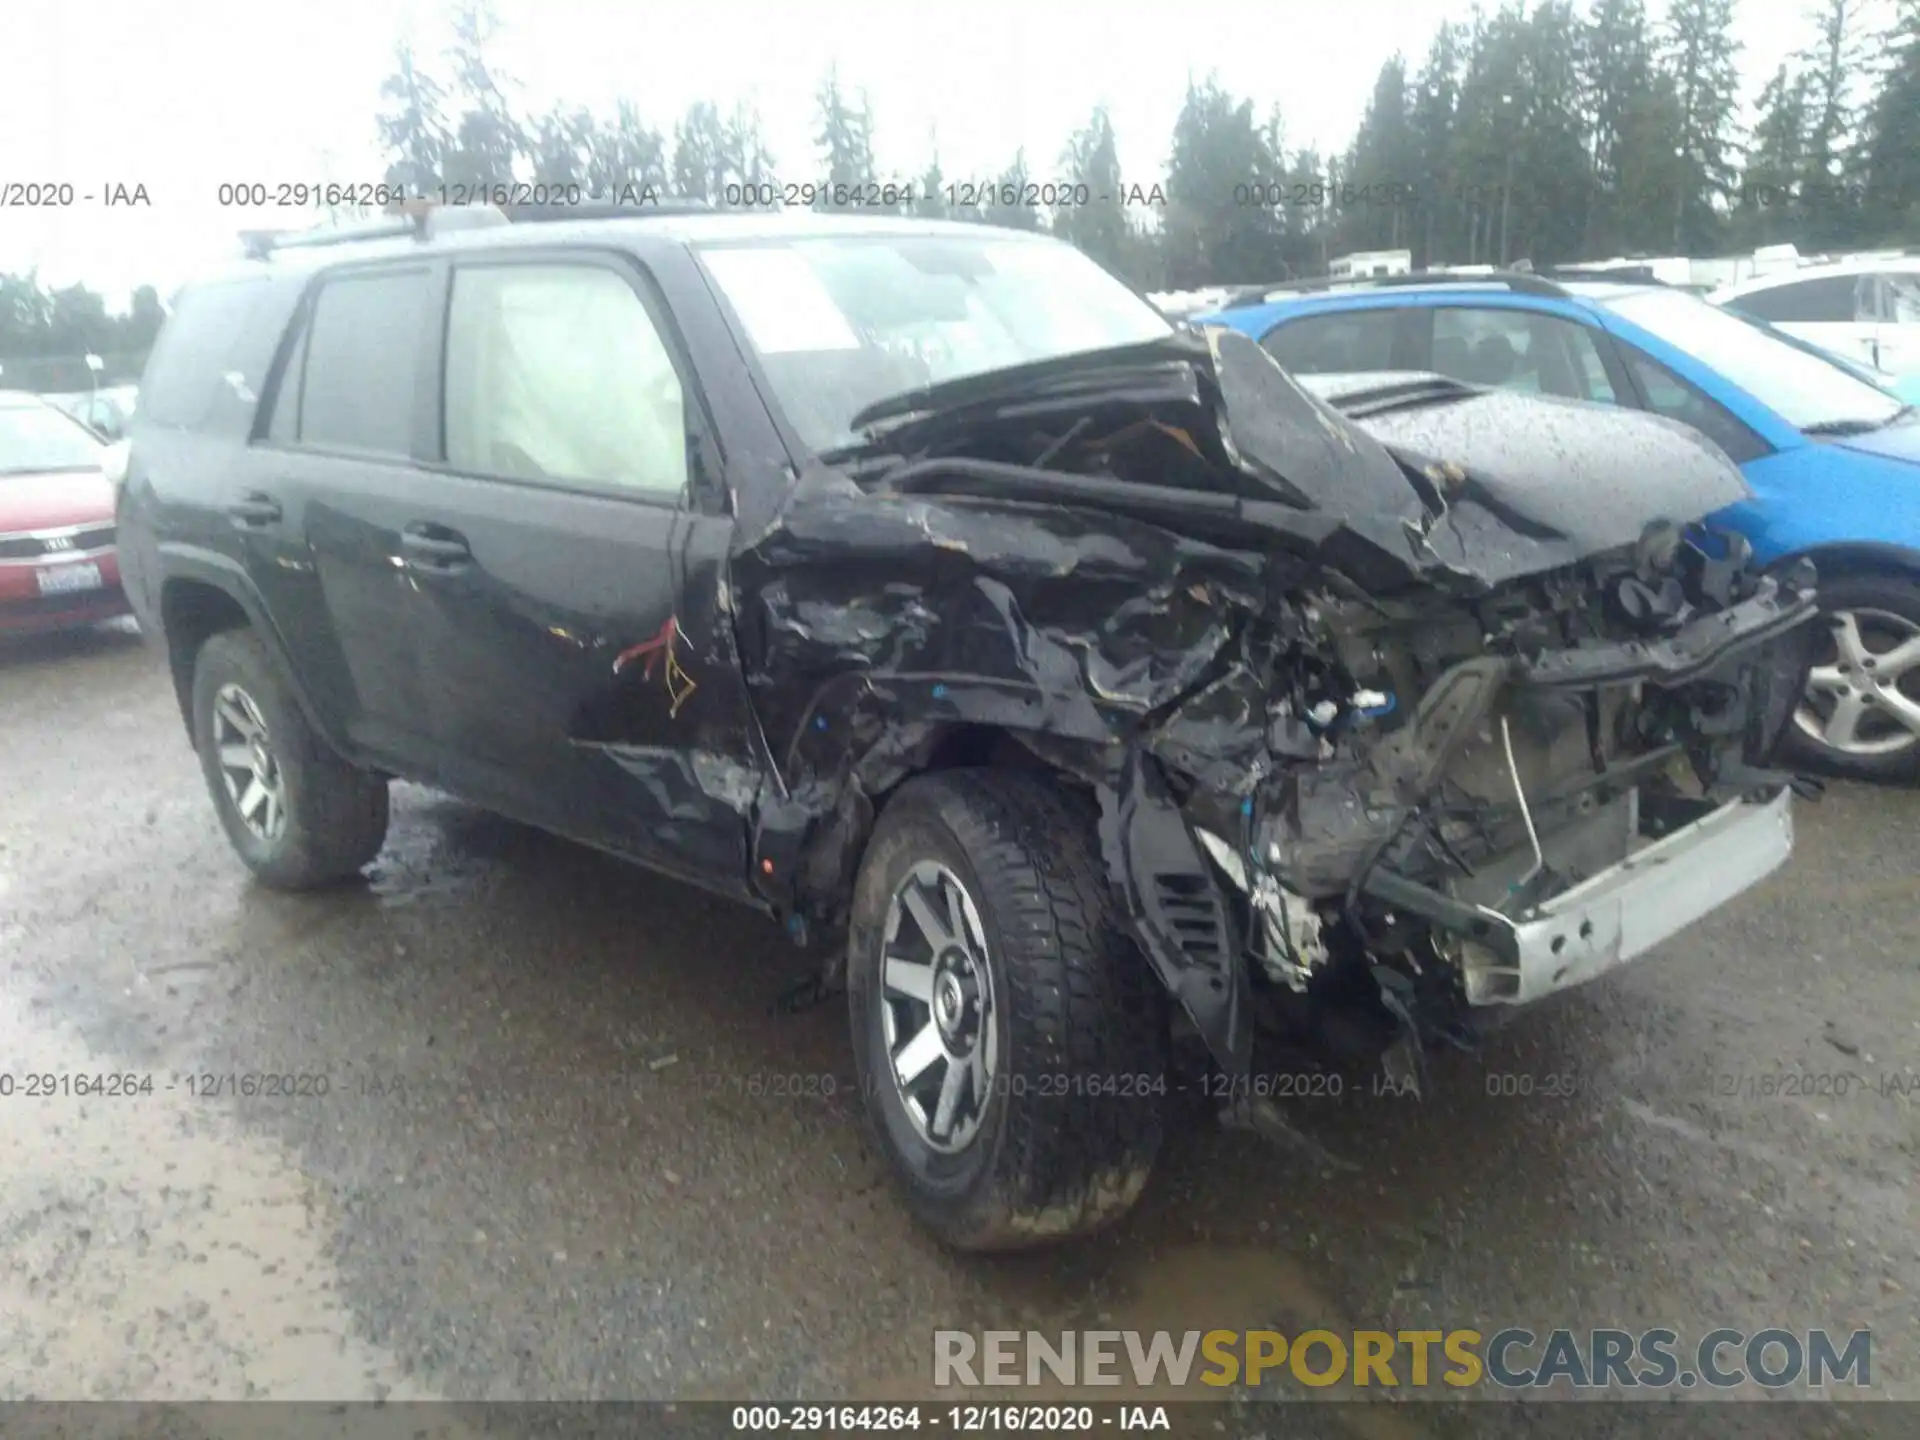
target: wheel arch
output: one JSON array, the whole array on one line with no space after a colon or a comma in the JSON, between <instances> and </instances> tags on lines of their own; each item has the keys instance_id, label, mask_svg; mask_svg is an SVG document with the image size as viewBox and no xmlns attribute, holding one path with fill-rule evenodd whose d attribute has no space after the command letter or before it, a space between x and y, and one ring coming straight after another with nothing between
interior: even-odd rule
<instances>
[{"instance_id":1,"label":"wheel arch","mask_svg":"<svg viewBox=\"0 0 1920 1440\"><path fill-rule=\"evenodd\" d=\"M171 678L190 743L194 742L192 698L194 670L201 648L216 634L248 628L260 636L280 676L316 733L327 733L294 669L280 636L269 622L264 607L242 570L228 561L196 555L166 557L167 570L159 588L159 613Z\"/></svg>"},{"instance_id":2,"label":"wheel arch","mask_svg":"<svg viewBox=\"0 0 1920 1440\"><path fill-rule=\"evenodd\" d=\"M830 724L804 723L788 753L779 796L764 798L756 815L749 880L764 904L799 936L816 927L831 932L841 926L854 875L882 810L900 789L916 777L961 769L987 769L1043 773L1092 793L1095 787L1061 758L1047 754L1047 734L997 717L958 715L911 718L861 684L860 693L846 695L846 707L816 704L808 716L833 715Z\"/></svg>"},{"instance_id":3,"label":"wheel arch","mask_svg":"<svg viewBox=\"0 0 1920 1440\"><path fill-rule=\"evenodd\" d=\"M1920 549L1883 542L1856 541L1823 543L1805 547L1780 556L1769 568L1775 571L1783 570L1802 560L1809 560L1815 565L1817 577L1845 574L1863 574L1920 580Z\"/></svg>"}]
</instances>

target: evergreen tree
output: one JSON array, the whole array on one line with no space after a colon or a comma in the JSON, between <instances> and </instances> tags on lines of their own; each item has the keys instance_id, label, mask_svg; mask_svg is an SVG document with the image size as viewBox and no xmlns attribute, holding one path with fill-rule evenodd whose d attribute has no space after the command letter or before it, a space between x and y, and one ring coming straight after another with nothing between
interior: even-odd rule
<instances>
[{"instance_id":1,"label":"evergreen tree","mask_svg":"<svg viewBox=\"0 0 1920 1440\"><path fill-rule=\"evenodd\" d=\"M1023 148L1016 153L1013 161L997 180L991 203L983 207L981 218L987 224L1009 228L1035 230L1042 229L1038 209L1026 203L1026 192L1031 182Z\"/></svg>"},{"instance_id":2,"label":"evergreen tree","mask_svg":"<svg viewBox=\"0 0 1920 1440\"><path fill-rule=\"evenodd\" d=\"M1411 108L1415 169L1421 194L1411 238L1417 264L1424 266L1438 264L1451 257L1445 253L1446 238L1454 228L1458 205L1453 148L1462 57L1463 30L1457 24L1443 23L1438 29L1415 82Z\"/></svg>"},{"instance_id":3,"label":"evergreen tree","mask_svg":"<svg viewBox=\"0 0 1920 1440\"><path fill-rule=\"evenodd\" d=\"M722 152L723 169L726 179L740 186L741 199L757 206L773 185L775 168L773 157L764 137L758 112L748 104L737 105L725 124Z\"/></svg>"},{"instance_id":4,"label":"evergreen tree","mask_svg":"<svg viewBox=\"0 0 1920 1440\"><path fill-rule=\"evenodd\" d=\"M1797 222L1789 203L1805 170L1811 116L1811 89L1806 75L1783 63L1761 93L1751 145L1747 151L1735 215L1735 232L1743 246L1759 246L1789 240Z\"/></svg>"},{"instance_id":5,"label":"evergreen tree","mask_svg":"<svg viewBox=\"0 0 1920 1440\"><path fill-rule=\"evenodd\" d=\"M828 186L856 187L863 191L876 182L876 169L872 148L872 118L869 104L863 94L856 101L845 94L835 67L830 68L817 94L819 125L814 141L820 149ZM834 202L831 192L817 198L815 208L831 208Z\"/></svg>"},{"instance_id":6,"label":"evergreen tree","mask_svg":"<svg viewBox=\"0 0 1920 1440\"><path fill-rule=\"evenodd\" d=\"M1579 256L1594 190L1586 131L1581 119L1581 79L1578 66L1580 23L1569 0L1547 0L1535 9L1521 38L1521 82L1526 99L1524 128L1515 135L1515 168L1505 196L1512 210L1507 259L1529 258L1540 264Z\"/></svg>"},{"instance_id":7,"label":"evergreen tree","mask_svg":"<svg viewBox=\"0 0 1920 1440\"><path fill-rule=\"evenodd\" d=\"M727 156L729 141L725 126L713 102L701 101L692 104L674 129L671 188L677 198L721 204L727 177Z\"/></svg>"},{"instance_id":8,"label":"evergreen tree","mask_svg":"<svg viewBox=\"0 0 1920 1440\"><path fill-rule=\"evenodd\" d=\"M1673 75L1679 111L1679 183L1675 188L1672 247L1680 254L1715 248L1722 236L1723 217L1738 180L1736 118L1739 106L1737 56L1742 46L1731 37L1736 0L1671 0L1665 36L1666 62Z\"/></svg>"},{"instance_id":9,"label":"evergreen tree","mask_svg":"<svg viewBox=\"0 0 1920 1440\"><path fill-rule=\"evenodd\" d=\"M454 92L462 107L444 163L444 180L455 185L509 183L515 179L516 162L528 147L523 131L514 118L508 96L513 82L494 68L488 54L501 28L491 0L461 0L452 17L453 41L447 55L454 79Z\"/></svg>"},{"instance_id":10,"label":"evergreen tree","mask_svg":"<svg viewBox=\"0 0 1920 1440\"><path fill-rule=\"evenodd\" d=\"M385 184L402 187L408 195L426 195L440 182L449 139L444 111L445 93L441 85L422 69L411 41L403 40L396 49L395 69L381 84L380 93L385 105L375 121L379 141L388 158Z\"/></svg>"},{"instance_id":11,"label":"evergreen tree","mask_svg":"<svg viewBox=\"0 0 1920 1440\"><path fill-rule=\"evenodd\" d=\"M1345 242L1357 248L1399 248L1410 243L1411 207L1391 200L1419 173L1416 134L1412 120L1412 102L1404 58L1398 52L1382 65L1349 155L1346 169L1352 185L1366 196L1345 234Z\"/></svg>"},{"instance_id":12,"label":"evergreen tree","mask_svg":"<svg viewBox=\"0 0 1920 1440\"><path fill-rule=\"evenodd\" d=\"M1469 263L1499 263L1511 257L1502 250L1511 245L1516 187L1524 204L1526 178L1519 168L1520 145L1532 122L1534 103L1526 72L1527 28L1518 0L1489 17L1477 16L1470 32L1458 106L1454 147L1457 167L1466 179L1461 192L1467 224L1462 257Z\"/></svg>"},{"instance_id":13,"label":"evergreen tree","mask_svg":"<svg viewBox=\"0 0 1920 1440\"><path fill-rule=\"evenodd\" d=\"M1848 202L1847 172L1855 161L1858 80L1868 66L1867 41L1863 23L1863 0L1824 0L1815 16L1816 41L1801 57L1810 78L1810 116L1804 166L1799 187L1799 225L1806 242L1816 248L1843 243L1859 225L1858 206Z\"/></svg>"},{"instance_id":14,"label":"evergreen tree","mask_svg":"<svg viewBox=\"0 0 1920 1440\"><path fill-rule=\"evenodd\" d=\"M1052 230L1118 274L1124 268L1129 237L1116 141L1107 110L1097 106L1087 126L1072 136L1062 160L1062 173L1074 192L1054 212Z\"/></svg>"},{"instance_id":15,"label":"evergreen tree","mask_svg":"<svg viewBox=\"0 0 1920 1440\"><path fill-rule=\"evenodd\" d=\"M1920 242L1920 0L1901 0L1893 26L1881 37L1880 52L1886 59L1877 91L1867 106L1864 119L1859 180L1864 190L1862 224L1865 239L1877 245Z\"/></svg>"},{"instance_id":16,"label":"evergreen tree","mask_svg":"<svg viewBox=\"0 0 1920 1440\"><path fill-rule=\"evenodd\" d=\"M555 110L540 118L532 127L530 141L532 179L537 184L554 186L585 185L589 157L599 128L592 115L582 107L569 111Z\"/></svg>"},{"instance_id":17,"label":"evergreen tree","mask_svg":"<svg viewBox=\"0 0 1920 1440\"><path fill-rule=\"evenodd\" d=\"M1255 123L1251 101L1236 100L1210 75L1204 83L1190 85L1175 127L1166 184L1165 238L1170 282L1179 287L1219 283L1249 283L1276 277L1286 267L1280 229L1265 196L1285 183L1282 161L1268 147L1266 134Z\"/></svg>"},{"instance_id":18,"label":"evergreen tree","mask_svg":"<svg viewBox=\"0 0 1920 1440\"><path fill-rule=\"evenodd\" d=\"M1602 255L1626 250L1645 222L1634 210L1636 202L1644 206L1645 171L1650 158L1639 152L1644 143L1659 143L1649 112L1658 108L1648 93L1653 85L1653 46L1642 0L1595 0L1582 40L1581 71L1595 191L1585 238L1587 250Z\"/></svg>"},{"instance_id":19,"label":"evergreen tree","mask_svg":"<svg viewBox=\"0 0 1920 1440\"><path fill-rule=\"evenodd\" d=\"M913 213L924 218L951 218L947 194L936 138L929 135L929 161L914 185Z\"/></svg>"},{"instance_id":20,"label":"evergreen tree","mask_svg":"<svg viewBox=\"0 0 1920 1440\"><path fill-rule=\"evenodd\" d=\"M597 126L588 147L583 181L590 194L612 203L644 203L648 195L660 196L671 189L666 140L659 131L645 124L633 102L622 100L617 107L612 123Z\"/></svg>"}]
</instances>

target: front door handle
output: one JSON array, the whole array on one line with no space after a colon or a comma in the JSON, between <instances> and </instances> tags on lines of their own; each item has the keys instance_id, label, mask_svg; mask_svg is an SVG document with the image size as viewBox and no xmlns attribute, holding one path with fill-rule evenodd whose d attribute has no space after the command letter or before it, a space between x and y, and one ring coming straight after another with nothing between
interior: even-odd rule
<instances>
[{"instance_id":1,"label":"front door handle","mask_svg":"<svg viewBox=\"0 0 1920 1440\"><path fill-rule=\"evenodd\" d=\"M472 561L471 550L465 538L449 528L425 522L413 522L405 527L401 536L401 545L411 563L423 569L449 571L461 568Z\"/></svg>"},{"instance_id":2,"label":"front door handle","mask_svg":"<svg viewBox=\"0 0 1920 1440\"><path fill-rule=\"evenodd\" d=\"M227 513L236 526L243 528L258 528L277 523L282 519L282 509L278 501L265 492L251 491L227 507Z\"/></svg>"}]
</instances>

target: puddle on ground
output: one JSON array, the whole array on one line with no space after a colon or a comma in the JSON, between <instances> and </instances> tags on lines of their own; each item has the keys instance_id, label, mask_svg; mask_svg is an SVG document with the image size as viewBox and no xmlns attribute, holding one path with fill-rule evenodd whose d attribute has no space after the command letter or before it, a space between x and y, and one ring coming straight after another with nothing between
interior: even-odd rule
<instances>
[{"instance_id":1,"label":"puddle on ground","mask_svg":"<svg viewBox=\"0 0 1920 1440\"><path fill-rule=\"evenodd\" d=\"M0 991L0 1050L13 1093L0 1099L0 1400L436 1399L404 1375L395 1356L358 1336L326 1251L335 1220L314 1197L289 1151L244 1130L219 1101L197 1100L152 1073L152 1093L105 1096L72 1094L74 1079L112 1076L126 1070ZM51 1078L57 1093L43 1099L27 1094L34 1075Z\"/></svg>"},{"instance_id":2,"label":"puddle on ground","mask_svg":"<svg viewBox=\"0 0 1920 1440\"><path fill-rule=\"evenodd\" d=\"M1029 1305L1018 1305L1027 1318L981 1328L1037 1329L1051 1335L1061 1330L1207 1331L1276 1328L1292 1333L1312 1328L1351 1333L1353 1322L1318 1286L1303 1263L1281 1250L1256 1246L1197 1244L1157 1246L1151 1251L1119 1256L1117 1269L1103 1278L1103 1287L1114 1296L1096 1309L1070 1301L1055 1318L1037 1319ZM1125 1379L1120 1385L1069 1387L1049 1377L1040 1384L1015 1389L935 1392L932 1388L932 1335L929 1329L924 1366L910 1376L882 1376L854 1386L855 1398L866 1401L997 1399L1056 1404L1069 1401L1130 1404L1218 1400L1225 1404L1234 1394L1192 1383L1179 1387L1163 1382L1145 1388L1132 1382L1125 1359L1117 1369ZM1418 1440L1425 1432L1414 1420L1378 1404L1341 1404L1331 1414L1343 1429L1366 1440ZM1300 1401L1354 1399L1362 1393L1342 1384L1310 1396L1302 1389L1292 1393Z\"/></svg>"}]
</instances>

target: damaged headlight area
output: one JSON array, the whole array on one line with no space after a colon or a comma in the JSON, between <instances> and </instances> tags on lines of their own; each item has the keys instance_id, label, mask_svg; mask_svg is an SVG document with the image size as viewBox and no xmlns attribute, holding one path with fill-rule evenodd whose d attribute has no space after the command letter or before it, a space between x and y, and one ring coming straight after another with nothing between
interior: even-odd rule
<instances>
[{"instance_id":1,"label":"damaged headlight area","mask_svg":"<svg viewBox=\"0 0 1920 1440\"><path fill-rule=\"evenodd\" d=\"M1318 640L1274 668L1266 706L1266 772L1244 793L1182 785L1175 765L1133 771L1116 836L1130 866L1177 851L1169 827L1192 831L1195 869L1136 875L1132 889L1161 937L1202 937L1185 955L1191 969L1205 971L1217 940L1193 922L1203 874L1220 904L1210 923L1232 938L1240 959L1181 992L1216 1057L1237 1065L1250 1041L1251 1012L1296 1012L1288 997L1365 996L1424 1037L1469 1035L1471 1006L1529 1001L1630 959L1771 871L1790 845L1785 795L1801 781L1767 766L1811 660L1811 570L1775 578L1754 572L1738 539L1655 527L1638 545L1465 602L1424 594L1414 601L1315 597L1302 607ZM1177 753L1188 715L1172 713L1144 748L1162 761ZM1670 884L1697 851L1712 861L1677 894Z\"/></svg>"},{"instance_id":2,"label":"damaged headlight area","mask_svg":"<svg viewBox=\"0 0 1920 1440\"><path fill-rule=\"evenodd\" d=\"M805 474L781 515L735 554L739 644L781 785L756 807L753 883L803 934L833 931L864 839L888 793L913 773L961 764L1041 767L1098 800L1101 851L1140 948L1224 1071L1245 1073L1257 1023L1357 997L1404 1036L1460 1035L1475 1005L1524 1002L1627 960L1765 875L1785 857L1790 776L1767 767L1811 662L1812 573L1760 574L1741 540L1690 522L1746 493L1725 456L1680 427L1587 407L1557 406L1542 421L1570 437L1593 425L1603 440L1570 455L1586 468L1578 504L1538 454L1477 466L1472 434L1445 435L1447 462L1389 448L1294 384L1257 346L1214 339L1148 347L961 382L870 414L876 439Z\"/></svg>"}]
</instances>

